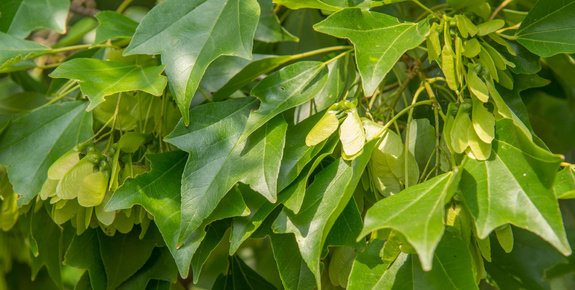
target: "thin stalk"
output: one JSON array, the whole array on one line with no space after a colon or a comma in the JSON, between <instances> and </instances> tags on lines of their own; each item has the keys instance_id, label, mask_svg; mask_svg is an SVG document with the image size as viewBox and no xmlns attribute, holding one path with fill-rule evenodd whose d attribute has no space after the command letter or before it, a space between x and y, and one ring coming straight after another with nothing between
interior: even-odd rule
<instances>
[{"instance_id":1,"label":"thin stalk","mask_svg":"<svg viewBox=\"0 0 575 290\"><path fill-rule=\"evenodd\" d=\"M397 114L390 120L384 126L382 130L383 131L385 131L387 129L397 120L403 115L408 112L409 112L409 110L418 106L425 105L429 105L433 103L433 101L431 100L424 100L408 106L401 111Z\"/></svg>"},{"instance_id":2,"label":"thin stalk","mask_svg":"<svg viewBox=\"0 0 575 290\"><path fill-rule=\"evenodd\" d=\"M494 19L497 14L506 6L514 0L505 0L496 8L489 19L490 21Z\"/></svg>"},{"instance_id":3,"label":"thin stalk","mask_svg":"<svg viewBox=\"0 0 575 290\"><path fill-rule=\"evenodd\" d=\"M404 188L409 188L409 166L408 162L409 150L410 132L409 132L412 119L413 119L413 114L414 106L409 111L408 115L408 119L406 125L405 133L404 154ZM425 85L420 85L420 86L415 93L412 102L411 106L412 106L416 103L419 96L425 89Z\"/></svg>"},{"instance_id":4,"label":"thin stalk","mask_svg":"<svg viewBox=\"0 0 575 290\"><path fill-rule=\"evenodd\" d=\"M303 53L290 56L289 61L295 60L323 53L347 49L351 49L354 47L350 46L332 46L334 47L329 47L311 51Z\"/></svg>"},{"instance_id":5,"label":"thin stalk","mask_svg":"<svg viewBox=\"0 0 575 290\"><path fill-rule=\"evenodd\" d=\"M120 14L122 14L125 10L133 1L134 0L124 0L121 4L117 9L116 12Z\"/></svg>"},{"instance_id":6,"label":"thin stalk","mask_svg":"<svg viewBox=\"0 0 575 290\"><path fill-rule=\"evenodd\" d=\"M331 63L348 54L353 51L353 49L349 49L351 50L348 50L327 61L323 63L325 66Z\"/></svg>"},{"instance_id":7,"label":"thin stalk","mask_svg":"<svg viewBox=\"0 0 575 290\"><path fill-rule=\"evenodd\" d=\"M100 45L83 44L82 45L78 45L63 47L62 48L52 49L44 51L37 56L41 56L40 55L52 54L69 51L82 49L93 48L109 47L113 48L118 46L104 44Z\"/></svg>"},{"instance_id":8,"label":"thin stalk","mask_svg":"<svg viewBox=\"0 0 575 290\"><path fill-rule=\"evenodd\" d=\"M200 92L205 98L208 102L213 102L213 99L206 94L201 88L201 87L198 86L198 89Z\"/></svg>"},{"instance_id":9,"label":"thin stalk","mask_svg":"<svg viewBox=\"0 0 575 290\"><path fill-rule=\"evenodd\" d=\"M412 2L413 2L425 10L430 14L433 14L434 12L426 6L421 3L417 0L412 0Z\"/></svg>"}]
</instances>

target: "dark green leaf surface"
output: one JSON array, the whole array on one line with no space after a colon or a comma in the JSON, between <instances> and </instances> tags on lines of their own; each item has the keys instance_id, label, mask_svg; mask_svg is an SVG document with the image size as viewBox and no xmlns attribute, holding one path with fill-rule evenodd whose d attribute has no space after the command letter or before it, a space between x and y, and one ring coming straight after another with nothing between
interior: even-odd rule
<instances>
[{"instance_id":1,"label":"dark green leaf surface","mask_svg":"<svg viewBox=\"0 0 575 290\"><path fill-rule=\"evenodd\" d=\"M320 62L312 62L302 61L286 67L270 75L264 79L251 91L251 95L256 96L261 101L261 105L257 111L251 113L248 120L240 141L246 138L268 121L277 115L289 109L302 104L308 101L320 92L326 83L328 70L326 66Z\"/></svg>"},{"instance_id":2,"label":"dark green leaf surface","mask_svg":"<svg viewBox=\"0 0 575 290\"><path fill-rule=\"evenodd\" d=\"M409 255L401 253L390 268L383 275L374 289L414 289L435 289L439 290L454 289L478 289L472 273L472 258L466 244L451 231L447 231L438 246L433 258L433 268L429 271L424 271L415 255Z\"/></svg>"},{"instance_id":3,"label":"dark green leaf surface","mask_svg":"<svg viewBox=\"0 0 575 290\"><path fill-rule=\"evenodd\" d=\"M278 4L278 5L282 5L294 10L305 8L311 8L324 10L331 11L337 11L342 9L344 7L338 7L338 1L328 0L275 0L274 2Z\"/></svg>"},{"instance_id":4,"label":"dark green leaf surface","mask_svg":"<svg viewBox=\"0 0 575 290\"><path fill-rule=\"evenodd\" d=\"M35 42L21 39L5 33L0 31L0 69L6 68L23 60L30 57L37 55L49 49L48 47L39 44Z\"/></svg>"},{"instance_id":5,"label":"dark green leaf surface","mask_svg":"<svg viewBox=\"0 0 575 290\"><path fill-rule=\"evenodd\" d=\"M385 228L392 228L402 233L418 253L423 269L430 270L432 266L434 252L444 232L444 207L447 197L452 195L455 188L457 176L452 173L446 173L427 181L408 188L395 195L386 198L378 202L367 211L364 222L364 227L361 232L360 236L364 236L373 231Z\"/></svg>"},{"instance_id":6,"label":"dark green leaf surface","mask_svg":"<svg viewBox=\"0 0 575 290\"><path fill-rule=\"evenodd\" d=\"M213 94L213 99L217 101L223 100L231 95L235 92L253 81L258 77L269 72L290 60L291 56L274 56L270 57L266 57L252 62L247 65L240 71L236 74L226 83Z\"/></svg>"},{"instance_id":7,"label":"dark green leaf surface","mask_svg":"<svg viewBox=\"0 0 575 290\"><path fill-rule=\"evenodd\" d=\"M48 106L15 119L0 137L0 164L7 166L10 180L14 186L14 191L21 195L18 201L18 205L26 204L39 193L46 178L48 169L53 162L76 145L92 136L92 114L85 111L87 103L78 101Z\"/></svg>"},{"instance_id":8,"label":"dark green leaf surface","mask_svg":"<svg viewBox=\"0 0 575 290\"><path fill-rule=\"evenodd\" d=\"M329 232L337 219L348 203L357 185L366 166L372 151L376 143L376 139L365 145L363 153L350 163L341 158L337 159L315 176L314 181L307 190L302 207L297 215L285 210L281 213L273 224L274 232L281 233L294 233L304 260L312 271L319 282L320 274L320 255Z\"/></svg>"},{"instance_id":9,"label":"dark green leaf surface","mask_svg":"<svg viewBox=\"0 0 575 290\"><path fill-rule=\"evenodd\" d=\"M138 231L131 230L128 234L117 234L112 237L106 236L102 231L98 231L98 237L100 248L100 252L107 278L107 289L116 289L121 283L125 281L139 270L146 262L152 253L156 243L150 236L150 231L143 239L139 239L139 235Z\"/></svg>"},{"instance_id":10,"label":"dark green leaf surface","mask_svg":"<svg viewBox=\"0 0 575 290\"><path fill-rule=\"evenodd\" d=\"M353 290L373 289L385 272L389 265L389 262L384 262L380 256L380 252L384 245L384 241L377 239L372 239L364 252L360 253L355 260L351 271L347 288Z\"/></svg>"},{"instance_id":11,"label":"dark green leaf surface","mask_svg":"<svg viewBox=\"0 0 575 290\"><path fill-rule=\"evenodd\" d=\"M575 12L575 1L571 0L540 0L533 7L516 32L517 41L534 53L543 57L551 56L560 53L571 53L575 52Z\"/></svg>"},{"instance_id":12,"label":"dark green leaf surface","mask_svg":"<svg viewBox=\"0 0 575 290\"><path fill-rule=\"evenodd\" d=\"M357 242L357 238L360 234L363 223L361 215L354 197L352 198L335 222L326 239L325 244L327 246L344 246L358 250L363 250L366 244L365 239L361 239Z\"/></svg>"},{"instance_id":13,"label":"dark green leaf surface","mask_svg":"<svg viewBox=\"0 0 575 290\"><path fill-rule=\"evenodd\" d=\"M52 219L48 214L46 209L42 208L31 217L31 237L37 245L38 255L32 259L32 278L34 279L38 274L42 266L46 266L49 274L53 281L62 288L61 267L61 255L62 250L60 245L62 232L59 226L53 223Z\"/></svg>"},{"instance_id":14,"label":"dark green leaf surface","mask_svg":"<svg viewBox=\"0 0 575 290\"><path fill-rule=\"evenodd\" d=\"M74 236L66 253L64 261L66 265L69 265L81 269L87 269L87 273L89 273L91 287L95 290L104 290L107 286L107 279L105 270L100 253L100 248L98 240L98 235L99 229L93 229L89 228L81 235Z\"/></svg>"},{"instance_id":15,"label":"dark green leaf surface","mask_svg":"<svg viewBox=\"0 0 575 290\"><path fill-rule=\"evenodd\" d=\"M163 2L156 6L146 15L138 27L132 41L125 51L126 55L137 54L162 54L162 62L166 67L166 73L173 93L186 125L190 123L189 114L189 108L191 100L208 65L221 55L233 55L248 59L252 57L252 44L259 17L259 6L256 0L215 0L211 1L191 0L174 0Z\"/></svg>"},{"instance_id":16,"label":"dark green leaf surface","mask_svg":"<svg viewBox=\"0 0 575 290\"><path fill-rule=\"evenodd\" d=\"M99 21L99 25L96 29L96 35L93 44L98 44L110 39L119 38L131 38L134 34L138 25L138 23L131 19L123 15L116 12L110 11L103 11L95 15L95 18Z\"/></svg>"},{"instance_id":17,"label":"dark green leaf surface","mask_svg":"<svg viewBox=\"0 0 575 290\"><path fill-rule=\"evenodd\" d=\"M66 23L70 1L66 0L3 0L0 6L1 17L0 18L0 31L5 32L19 38L26 38L30 32L38 28L45 28L50 29L59 33L66 33Z\"/></svg>"},{"instance_id":18,"label":"dark green leaf surface","mask_svg":"<svg viewBox=\"0 0 575 290\"><path fill-rule=\"evenodd\" d=\"M567 241L557 201L552 188L561 158L535 145L522 131L514 125L512 120L502 119L496 123L496 136L492 144L492 153L490 158L485 161L468 160L463 169L460 187L466 204L475 220L477 232L480 238L486 238L495 228L509 223L528 230L539 235L555 247L562 253L566 255L570 254L571 250Z\"/></svg>"},{"instance_id":19,"label":"dark green leaf surface","mask_svg":"<svg viewBox=\"0 0 575 290\"><path fill-rule=\"evenodd\" d=\"M249 185L269 200L275 202L277 195L277 178L285 141L285 132L287 125L281 116L275 118L257 131L247 140L237 143L246 123L248 113L258 104L252 98L242 98L216 103L207 104L193 109L192 120L190 127L185 127L182 121L166 139L170 143L185 151L190 152L190 156L182 177L182 232L180 236L180 241L197 229L202 222L213 210L221 199L238 181Z\"/></svg>"},{"instance_id":20,"label":"dark green leaf surface","mask_svg":"<svg viewBox=\"0 0 575 290\"><path fill-rule=\"evenodd\" d=\"M70 60L64 63L49 75L54 78L66 78L78 81L83 94L87 96L91 102L87 109L91 110L99 104L105 101L104 97L118 93L137 90L146 92L153 95L158 96L162 95L167 82L166 78L160 75L165 68L162 66L156 66L144 67L128 63L112 61L106 61L94 59L87 59L82 58Z\"/></svg>"},{"instance_id":21,"label":"dark green leaf surface","mask_svg":"<svg viewBox=\"0 0 575 290\"><path fill-rule=\"evenodd\" d=\"M255 34L255 39L264 42L268 42L270 43L284 41L298 41L298 38L294 36L282 27L280 21L275 13L274 8L275 6L272 1L266 0L257 0L261 8L261 13L258 25Z\"/></svg>"},{"instance_id":22,"label":"dark green leaf surface","mask_svg":"<svg viewBox=\"0 0 575 290\"><path fill-rule=\"evenodd\" d=\"M152 171L148 173L142 174L133 179L128 179L123 186L116 191L106 206L108 210L126 209L130 208L135 204L140 204L153 216L156 224L175 260L179 270L182 276L187 276L193 252L184 247L177 250L177 241L180 232L181 216L180 210L181 206L180 198L181 182L181 177L187 158L187 154L180 151L174 151L161 154L153 154L147 155L148 160L152 163Z\"/></svg>"},{"instance_id":23,"label":"dark green leaf surface","mask_svg":"<svg viewBox=\"0 0 575 290\"><path fill-rule=\"evenodd\" d=\"M289 290L292 289L296 290L301 289L313 289L316 285L315 279L313 274L299 253L298 245L293 234L274 234L270 236L275 260L277 261L278 268L284 288Z\"/></svg>"},{"instance_id":24,"label":"dark green leaf surface","mask_svg":"<svg viewBox=\"0 0 575 290\"><path fill-rule=\"evenodd\" d=\"M154 249L150 257L146 263L137 273L132 276L125 282L120 285L119 290L140 289L144 289L152 279L167 281L172 283L177 281L177 269L171 256L169 250L165 247L160 248L154 248Z\"/></svg>"},{"instance_id":25,"label":"dark green leaf surface","mask_svg":"<svg viewBox=\"0 0 575 290\"><path fill-rule=\"evenodd\" d=\"M226 275L220 274L213 286L213 290L235 290L240 289L251 290L268 289L272 290L277 289L247 265L237 256L230 256L228 259L228 270Z\"/></svg>"},{"instance_id":26,"label":"dark green leaf surface","mask_svg":"<svg viewBox=\"0 0 575 290\"><path fill-rule=\"evenodd\" d=\"M395 18L382 13L363 11L357 8L349 8L332 14L329 18L313 26L317 31L341 38L347 38L354 44L355 48L357 66L361 76L364 91L366 95L372 95L383 79L392 68L400 57L408 50L415 48L425 40L425 36L429 29L429 22L413 23L407 22L401 23Z\"/></svg>"}]
</instances>

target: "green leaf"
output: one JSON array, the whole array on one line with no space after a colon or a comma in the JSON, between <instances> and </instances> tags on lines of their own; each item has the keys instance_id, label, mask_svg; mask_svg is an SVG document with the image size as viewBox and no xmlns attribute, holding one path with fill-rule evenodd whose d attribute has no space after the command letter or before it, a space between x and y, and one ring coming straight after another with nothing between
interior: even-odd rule
<instances>
[{"instance_id":1,"label":"green leaf","mask_svg":"<svg viewBox=\"0 0 575 290\"><path fill-rule=\"evenodd\" d=\"M543 57L548 57L560 53L571 53L575 52L575 24L573 16L575 13L575 1L571 0L539 0L533 7L516 32L517 41L534 53Z\"/></svg>"},{"instance_id":2,"label":"green leaf","mask_svg":"<svg viewBox=\"0 0 575 290\"><path fill-rule=\"evenodd\" d=\"M565 264L568 260L547 243L531 233L525 230L514 228L515 244L512 253L505 253L503 249L499 247L497 242L492 237L492 257L493 261L490 263L485 262L485 268L496 285L501 289L553 289L550 285L549 268L559 264Z\"/></svg>"},{"instance_id":3,"label":"green leaf","mask_svg":"<svg viewBox=\"0 0 575 290\"><path fill-rule=\"evenodd\" d=\"M492 143L493 148L491 156L487 161L468 160L463 168L460 188L466 204L475 220L478 237L484 239L497 227L510 223L518 227L527 229L540 236L566 255L570 254L571 250L567 241L557 201L553 192L552 187L561 158L535 145L525 133L514 125L511 119L502 119L496 123L496 136ZM498 178L487 178L494 175Z\"/></svg>"},{"instance_id":4,"label":"green leaf","mask_svg":"<svg viewBox=\"0 0 575 290\"><path fill-rule=\"evenodd\" d=\"M414 119L409 126L409 142L408 146L411 153L415 158L419 167L419 172L423 173L428 161L432 164L434 164L435 157L433 155L435 148L435 143L436 139L435 132L435 128L431 124L428 119Z\"/></svg>"},{"instance_id":5,"label":"green leaf","mask_svg":"<svg viewBox=\"0 0 575 290\"><path fill-rule=\"evenodd\" d=\"M217 0L213 1L189 0L173 0L163 2L153 8L142 20L132 40L125 51L125 55L138 54L162 54L162 62L166 67L166 73L173 93L186 125L190 124L189 111L190 102L209 64L221 55L235 55L249 60L252 56L252 44L259 17L259 6L256 0Z\"/></svg>"},{"instance_id":6,"label":"green leaf","mask_svg":"<svg viewBox=\"0 0 575 290\"><path fill-rule=\"evenodd\" d=\"M495 32L501 28L505 25L505 21L501 19L497 19L489 21L477 25L477 30L478 30L477 34L480 36L484 36L491 33Z\"/></svg>"},{"instance_id":7,"label":"green leaf","mask_svg":"<svg viewBox=\"0 0 575 290\"><path fill-rule=\"evenodd\" d=\"M343 246L358 250L362 250L365 246L366 242L362 239L358 243L357 238L361 231L363 224L362 218L356 202L354 198L351 198L349 202L342 212L336 220L326 239L325 244L327 246Z\"/></svg>"},{"instance_id":8,"label":"green leaf","mask_svg":"<svg viewBox=\"0 0 575 290\"><path fill-rule=\"evenodd\" d=\"M172 283L177 281L177 269L171 256L170 253L166 247L162 247L160 248L155 248L150 257L142 268L125 282L120 285L117 289L121 290L138 289L144 289L152 279L172 282Z\"/></svg>"},{"instance_id":9,"label":"green leaf","mask_svg":"<svg viewBox=\"0 0 575 290\"><path fill-rule=\"evenodd\" d=\"M35 42L21 39L5 33L0 31L0 70L8 67L19 62L28 58L36 56L50 48L39 44Z\"/></svg>"},{"instance_id":10,"label":"green leaf","mask_svg":"<svg viewBox=\"0 0 575 290\"><path fill-rule=\"evenodd\" d=\"M472 257L466 244L452 231L447 231L441 240L433 257L433 267L430 271L426 271L421 266L415 255L409 255L401 253L388 270L383 275L374 289L436 289L440 290L449 289L478 289L472 270Z\"/></svg>"},{"instance_id":11,"label":"green leaf","mask_svg":"<svg viewBox=\"0 0 575 290\"><path fill-rule=\"evenodd\" d=\"M126 180L125 184L116 191L105 207L109 211L131 208L134 204L138 204L142 206L154 217L154 221L174 258L182 276L187 276L193 252L184 247L177 250L177 241L180 232L181 214L180 189L181 191L181 176L183 172L187 158L187 154L180 151L174 151L161 154L150 154L146 155L152 166L152 172L141 174L132 179Z\"/></svg>"},{"instance_id":12,"label":"green leaf","mask_svg":"<svg viewBox=\"0 0 575 290\"><path fill-rule=\"evenodd\" d=\"M262 127L249 138L242 142L238 142L239 138L244 127L249 113L258 104L251 98L242 98L215 103L206 104L192 109L192 122L188 128L181 121L173 132L166 137L166 141L191 154L186 166L182 179L182 231L180 235L180 243L190 234L198 228L202 222L214 209L220 200L238 181L249 185L269 200L275 202L277 195L277 181L284 144L287 125L281 116L276 117Z\"/></svg>"},{"instance_id":13,"label":"green leaf","mask_svg":"<svg viewBox=\"0 0 575 290\"><path fill-rule=\"evenodd\" d=\"M271 57L266 57L262 59L253 61L247 65L236 74L220 88L215 92L212 95L214 101L220 101L230 96L235 92L253 81L260 76L268 73L291 59L291 56L273 56Z\"/></svg>"},{"instance_id":14,"label":"green leaf","mask_svg":"<svg viewBox=\"0 0 575 290\"><path fill-rule=\"evenodd\" d=\"M308 145L308 136L313 133L317 125L322 123L325 117L324 117L319 113L313 115L305 120L288 129L286 133L286 142L280 170L278 178L278 189L283 190L294 181L310 161L320 152L327 142L319 142L313 145Z\"/></svg>"},{"instance_id":15,"label":"green leaf","mask_svg":"<svg viewBox=\"0 0 575 290\"><path fill-rule=\"evenodd\" d=\"M337 118L337 111L327 111L323 116L314 126L309 132L305 139L305 143L308 147L317 145L327 139L338 129L339 125L339 121Z\"/></svg>"},{"instance_id":16,"label":"green leaf","mask_svg":"<svg viewBox=\"0 0 575 290\"><path fill-rule=\"evenodd\" d=\"M81 235L75 235L71 242L69 247L64 257L64 264L72 266L81 269L87 269L89 274L91 287L95 290L105 290L107 286L107 279L104 265L100 253L100 248L98 238L99 229L93 229L89 228Z\"/></svg>"},{"instance_id":17,"label":"green leaf","mask_svg":"<svg viewBox=\"0 0 575 290\"><path fill-rule=\"evenodd\" d=\"M144 67L129 63L80 58L68 61L57 67L50 75L52 78L65 78L79 81L81 90L84 95L88 96L91 102L86 110L91 110L99 104L105 101L104 97L118 93L139 90L157 96L161 96L167 83L166 77L161 76L164 66L156 66Z\"/></svg>"},{"instance_id":18,"label":"green leaf","mask_svg":"<svg viewBox=\"0 0 575 290\"><path fill-rule=\"evenodd\" d=\"M367 211L364 222L364 227L361 232L360 238L373 231L385 228L391 228L402 233L410 244L414 247L418 254L423 268L427 271L431 270L435 250L444 232L444 226L443 222L445 214L444 207L447 199L453 194L458 175L450 172L441 175L427 181L408 188L401 192L381 200L375 204Z\"/></svg>"},{"instance_id":19,"label":"green leaf","mask_svg":"<svg viewBox=\"0 0 575 290\"><path fill-rule=\"evenodd\" d=\"M156 243L154 239L150 238L150 231L143 239L139 239L139 235L138 231L131 231L127 234L117 234L112 237L105 235L102 231L98 231L98 238L100 247L100 251L107 278L107 289L115 289L139 270L146 262L151 255Z\"/></svg>"},{"instance_id":20,"label":"green leaf","mask_svg":"<svg viewBox=\"0 0 575 290\"><path fill-rule=\"evenodd\" d=\"M101 43L110 39L119 38L131 38L134 34L138 25L138 23L128 17L113 11L102 11L94 16L100 23L96 29L96 35L93 44L97 44Z\"/></svg>"},{"instance_id":21,"label":"green leaf","mask_svg":"<svg viewBox=\"0 0 575 290\"><path fill-rule=\"evenodd\" d=\"M19 92L11 95L0 98L0 115L12 115L20 113L24 113L32 110L44 104L48 101L43 93L31 92Z\"/></svg>"},{"instance_id":22,"label":"green leaf","mask_svg":"<svg viewBox=\"0 0 575 290\"><path fill-rule=\"evenodd\" d=\"M350 200L370 157L377 140L372 140L365 146L362 154L350 163L341 158L334 161L315 176L314 181L307 190L302 207L297 215L285 209L278 217L273 225L274 232L281 233L294 233L304 260L312 271L319 285L320 271L320 257L326 239L335 222Z\"/></svg>"},{"instance_id":23,"label":"green leaf","mask_svg":"<svg viewBox=\"0 0 575 290\"><path fill-rule=\"evenodd\" d=\"M214 284L212 289L216 290L235 290L239 289L252 290L266 289L275 290L276 288L262 277L237 256L230 256L228 259L228 270L226 275L220 274Z\"/></svg>"},{"instance_id":24,"label":"green leaf","mask_svg":"<svg viewBox=\"0 0 575 290\"><path fill-rule=\"evenodd\" d=\"M381 260L380 253L384 245L384 241L377 239L372 239L365 251L360 253L356 258L353 264L348 282L347 289L354 290L373 289L390 264Z\"/></svg>"},{"instance_id":25,"label":"green leaf","mask_svg":"<svg viewBox=\"0 0 575 290\"><path fill-rule=\"evenodd\" d=\"M419 23L404 22L400 23L395 17L380 13L361 10L357 8L348 8L335 13L323 21L313 26L317 31L341 38L347 38L354 44L355 48L357 65L362 79L363 88L366 95L372 95L386 75L405 52L416 47L425 40L425 36L429 30L429 23L425 20Z\"/></svg>"},{"instance_id":26,"label":"green leaf","mask_svg":"<svg viewBox=\"0 0 575 290\"><path fill-rule=\"evenodd\" d=\"M557 198L564 199L570 199L575 198L575 168L568 166L562 170L557 174L555 183L554 188Z\"/></svg>"},{"instance_id":27,"label":"green leaf","mask_svg":"<svg viewBox=\"0 0 575 290\"><path fill-rule=\"evenodd\" d=\"M200 244L195 252L191 262L194 283L198 282L204 264L207 260L212 252L213 252L223 239L225 234L231 223L230 219L226 219L211 223L206 227L206 231L205 237Z\"/></svg>"},{"instance_id":28,"label":"green leaf","mask_svg":"<svg viewBox=\"0 0 575 290\"><path fill-rule=\"evenodd\" d=\"M285 6L290 9L295 10L305 8L319 9L323 10L332 11L337 11L342 9L344 7L338 6L337 0L329 0L273 0L276 4Z\"/></svg>"},{"instance_id":29,"label":"green leaf","mask_svg":"<svg viewBox=\"0 0 575 290\"><path fill-rule=\"evenodd\" d=\"M240 141L244 140L260 127L277 115L289 109L307 102L320 92L326 83L328 70L326 66L320 62L301 61L286 67L270 75L258 83L258 85L251 91L251 95L258 97L261 102L260 108L256 111L251 113L248 120Z\"/></svg>"},{"instance_id":30,"label":"green leaf","mask_svg":"<svg viewBox=\"0 0 575 290\"><path fill-rule=\"evenodd\" d=\"M255 39L259 41L271 43L285 41L293 41L297 42L299 39L294 36L281 26L281 23L274 10L274 5L272 1L266 0L257 0L261 8L261 13L257 28L255 34Z\"/></svg>"},{"instance_id":31,"label":"green leaf","mask_svg":"<svg viewBox=\"0 0 575 290\"><path fill-rule=\"evenodd\" d=\"M342 145L342 149L345 155L343 156L350 156L348 157L354 156L361 152L364 146L366 140L365 133L362 123L356 109L352 109L351 112L347 112L347 116L343 122L340 127L339 135Z\"/></svg>"},{"instance_id":32,"label":"green leaf","mask_svg":"<svg viewBox=\"0 0 575 290\"><path fill-rule=\"evenodd\" d=\"M37 252L32 260L31 271L32 269L32 281L37 275L41 268L45 265L52 280L60 287L62 287L61 266L61 255L62 249L60 245L62 232L59 226L54 223L48 214L46 209L40 207L40 210L31 216L30 235L37 245Z\"/></svg>"},{"instance_id":33,"label":"green leaf","mask_svg":"<svg viewBox=\"0 0 575 290\"><path fill-rule=\"evenodd\" d=\"M313 274L299 253L298 245L293 234L274 234L270 236L274 257L277 262L278 269L284 288L289 290L308 289L312 289L316 287L315 279Z\"/></svg>"},{"instance_id":34,"label":"green leaf","mask_svg":"<svg viewBox=\"0 0 575 290\"><path fill-rule=\"evenodd\" d=\"M5 32L21 39L26 38L30 32L38 28L48 28L61 34L66 32L66 23L70 1L66 0L5 0L0 5L1 16L0 19L0 31Z\"/></svg>"},{"instance_id":35,"label":"green leaf","mask_svg":"<svg viewBox=\"0 0 575 290\"><path fill-rule=\"evenodd\" d=\"M7 166L10 180L14 186L14 191L21 195L18 201L19 206L26 204L39 193L47 177L47 172L52 163L71 149L76 145L92 136L92 114L86 112L86 102L68 102L58 105L51 105L14 119L0 138L0 164Z\"/></svg>"}]
</instances>

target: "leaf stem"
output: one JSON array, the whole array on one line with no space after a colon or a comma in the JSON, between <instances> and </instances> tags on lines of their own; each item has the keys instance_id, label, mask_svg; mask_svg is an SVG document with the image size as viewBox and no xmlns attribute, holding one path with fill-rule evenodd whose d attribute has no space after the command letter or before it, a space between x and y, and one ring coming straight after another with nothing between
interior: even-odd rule
<instances>
[{"instance_id":1,"label":"leaf stem","mask_svg":"<svg viewBox=\"0 0 575 290\"><path fill-rule=\"evenodd\" d=\"M409 110L415 107L423 105L429 105L433 103L435 101L429 100L424 100L408 106L401 111L397 114L384 125L383 130L384 131L387 129L396 121L403 115L408 112L409 112Z\"/></svg>"},{"instance_id":2,"label":"leaf stem","mask_svg":"<svg viewBox=\"0 0 575 290\"><path fill-rule=\"evenodd\" d=\"M60 48L52 49L44 51L37 56L39 56L49 54L54 54L62 52L91 48L103 48L107 47L112 48L117 48L117 46L105 44L97 45L85 44L81 44L83 45L77 45L64 47Z\"/></svg>"},{"instance_id":3,"label":"leaf stem","mask_svg":"<svg viewBox=\"0 0 575 290\"><path fill-rule=\"evenodd\" d=\"M116 12L120 14L122 14L125 10L133 1L134 0L124 0L121 4L117 9Z\"/></svg>"},{"instance_id":4,"label":"leaf stem","mask_svg":"<svg viewBox=\"0 0 575 290\"><path fill-rule=\"evenodd\" d=\"M344 52L329 60L325 62L324 61L324 66L329 64L346 55L353 51L353 49L351 49L349 50Z\"/></svg>"},{"instance_id":5,"label":"leaf stem","mask_svg":"<svg viewBox=\"0 0 575 290\"><path fill-rule=\"evenodd\" d=\"M198 89L200 92L205 98L208 102L213 102L213 99L206 94L201 88L202 87L198 86Z\"/></svg>"},{"instance_id":6,"label":"leaf stem","mask_svg":"<svg viewBox=\"0 0 575 290\"><path fill-rule=\"evenodd\" d=\"M489 21L493 20L498 13L506 6L514 0L505 0L497 7L489 19Z\"/></svg>"},{"instance_id":7,"label":"leaf stem","mask_svg":"<svg viewBox=\"0 0 575 290\"><path fill-rule=\"evenodd\" d=\"M290 61L299 59L319 54L324 53L341 50L354 48L351 46L335 46L333 47L329 47L311 51L303 53L290 56Z\"/></svg>"},{"instance_id":8,"label":"leaf stem","mask_svg":"<svg viewBox=\"0 0 575 290\"><path fill-rule=\"evenodd\" d=\"M421 3L417 0L412 0L412 2L413 2L428 12L428 13L433 14L434 12L426 6Z\"/></svg>"}]
</instances>

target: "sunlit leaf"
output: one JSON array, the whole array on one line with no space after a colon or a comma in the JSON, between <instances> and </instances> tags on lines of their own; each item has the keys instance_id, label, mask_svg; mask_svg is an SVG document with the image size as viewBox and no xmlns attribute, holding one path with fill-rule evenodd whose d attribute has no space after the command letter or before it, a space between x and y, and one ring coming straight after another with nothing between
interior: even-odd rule
<instances>
[{"instance_id":1,"label":"sunlit leaf","mask_svg":"<svg viewBox=\"0 0 575 290\"><path fill-rule=\"evenodd\" d=\"M173 93L186 125L190 124L189 111L191 100L208 65L221 55L233 55L248 59L252 57L252 44L259 17L259 6L256 0L217 0L211 1L191 0L173 0L163 2L153 8L144 18L136 30L134 37L125 51L125 55L138 54L162 54L162 62L166 67L166 73Z\"/></svg>"},{"instance_id":2,"label":"sunlit leaf","mask_svg":"<svg viewBox=\"0 0 575 290\"><path fill-rule=\"evenodd\" d=\"M356 61L362 80L363 88L366 95L372 95L383 79L392 68L400 57L408 50L415 48L425 40L425 36L429 29L429 23L425 20L420 23L405 22L401 23L394 17L381 13L361 10L357 8L349 8L335 13L323 21L313 26L317 31L341 38L347 38L354 44L356 53Z\"/></svg>"}]
</instances>

